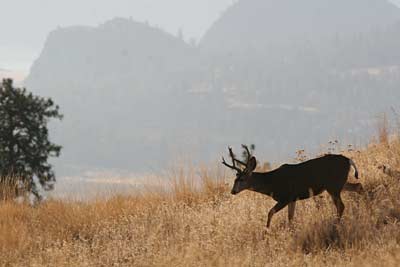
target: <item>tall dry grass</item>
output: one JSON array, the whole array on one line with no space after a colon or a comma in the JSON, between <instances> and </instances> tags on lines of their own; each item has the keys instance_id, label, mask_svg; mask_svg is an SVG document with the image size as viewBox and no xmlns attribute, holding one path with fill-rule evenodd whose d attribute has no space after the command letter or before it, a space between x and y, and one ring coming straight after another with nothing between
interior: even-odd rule
<instances>
[{"instance_id":1,"label":"tall dry grass","mask_svg":"<svg viewBox=\"0 0 400 267\"><path fill-rule=\"evenodd\" d=\"M392 177L385 174L377 167L383 164L400 170L400 142L396 140L385 144L373 144L363 151L346 153L357 163L361 175L361 179L366 191L362 196L344 191L343 196L346 208L344 217L340 223L335 220L335 209L328 196L299 202L296 208L295 223L290 227L287 222L287 211L283 210L275 216L270 230L265 228L267 210L273 206L273 201L265 196L246 191L236 196L229 195L231 173L222 169L212 170L205 168L172 171L169 175L171 183L170 189L154 191L149 190L129 197L115 197L84 202L66 202L50 200L36 207L9 201L0 203L0 265L5 266L322 266L398 266L400 261L400 177Z\"/></svg>"},{"instance_id":2,"label":"tall dry grass","mask_svg":"<svg viewBox=\"0 0 400 267\"><path fill-rule=\"evenodd\" d=\"M15 176L0 176L0 202L3 201L8 201L16 199L16 198L26 196L28 191L25 189L29 188L29 184L26 182L25 184L19 177Z\"/></svg>"}]
</instances>

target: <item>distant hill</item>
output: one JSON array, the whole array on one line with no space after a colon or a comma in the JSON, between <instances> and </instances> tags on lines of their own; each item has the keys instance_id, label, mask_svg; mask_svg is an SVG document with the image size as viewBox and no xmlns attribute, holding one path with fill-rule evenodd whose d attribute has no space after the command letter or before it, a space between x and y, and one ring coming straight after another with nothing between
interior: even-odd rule
<instances>
[{"instance_id":1,"label":"distant hill","mask_svg":"<svg viewBox=\"0 0 400 267\"><path fill-rule=\"evenodd\" d=\"M120 18L109 21L97 27L73 27L57 29L50 34L40 56L33 66L26 82L28 88L44 96L52 96L59 105L66 117L61 124L53 125L53 138L64 146L62 157L56 161L57 170L63 174L96 169L122 169L136 172L160 170L176 159L215 160L230 145L255 143L258 157L272 161L286 159L302 148L315 152L331 139L340 139L344 148L348 143L360 144L375 134L378 114L389 111L391 107L399 108L400 90L400 30L399 9L383 0L309 0L303 1L241 0L229 8L204 37L199 46L189 45L181 39L146 24Z\"/></svg>"},{"instance_id":2,"label":"distant hill","mask_svg":"<svg viewBox=\"0 0 400 267\"><path fill-rule=\"evenodd\" d=\"M47 86L62 91L70 85L74 85L79 81L79 86L107 86L108 82L118 80L123 84L128 84L138 90L145 84L146 90L154 86L161 90L167 90L168 86L166 80L187 68L193 61L193 49L183 41L161 30L148 25L121 18L116 18L96 28L88 27L76 27L60 28L49 34L42 53L31 69L31 73L27 80L27 84L36 88Z\"/></svg>"},{"instance_id":3,"label":"distant hill","mask_svg":"<svg viewBox=\"0 0 400 267\"><path fill-rule=\"evenodd\" d=\"M97 27L76 27L60 28L49 34L40 57L36 60L26 81L26 87L43 96L51 96L60 105L65 116L61 126L55 128L55 138L65 146L62 160L67 170L77 165L86 169L92 169L96 167L113 168L127 168L133 164L142 170L145 164L154 165L159 163L151 163L154 151L159 145L160 139L165 132L161 130L168 126L168 121L162 117L172 116L175 106L167 99L173 99L175 94L180 91L175 88L184 86L186 78L181 75L183 71L189 74L198 51L182 40L144 23L139 23L128 19L116 18ZM147 139L152 140L156 147L149 149Z\"/></svg>"},{"instance_id":4,"label":"distant hill","mask_svg":"<svg viewBox=\"0 0 400 267\"><path fill-rule=\"evenodd\" d=\"M225 12L214 24L205 35L200 44L207 52L212 52L226 54L245 49L261 49L272 46L289 44L293 42L314 42L326 39L339 38L387 27L400 19L400 9L393 4L385 0L307 0L303 1L291 0L246 0L237 2L229 8Z\"/></svg>"}]
</instances>

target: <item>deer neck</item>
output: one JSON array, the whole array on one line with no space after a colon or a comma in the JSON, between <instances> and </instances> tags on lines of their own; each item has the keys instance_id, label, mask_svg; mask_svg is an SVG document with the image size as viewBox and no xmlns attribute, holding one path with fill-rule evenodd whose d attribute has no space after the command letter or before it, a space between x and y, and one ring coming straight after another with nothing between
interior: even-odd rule
<instances>
[{"instance_id":1,"label":"deer neck","mask_svg":"<svg viewBox=\"0 0 400 267\"><path fill-rule=\"evenodd\" d=\"M268 173L261 173L253 172L252 176L249 179L249 186L248 190L268 195L272 195L271 180L272 176Z\"/></svg>"}]
</instances>

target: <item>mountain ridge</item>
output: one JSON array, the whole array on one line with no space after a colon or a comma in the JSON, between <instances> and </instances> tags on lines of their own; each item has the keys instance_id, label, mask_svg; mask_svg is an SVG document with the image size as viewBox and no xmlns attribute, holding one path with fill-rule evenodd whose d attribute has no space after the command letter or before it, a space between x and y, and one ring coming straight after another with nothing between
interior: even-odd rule
<instances>
[{"instance_id":1,"label":"mountain ridge","mask_svg":"<svg viewBox=\"0 0 400 267\"><path fill-rule=\"evenodd\" d=\"M65 147L63 156L54 163L63 174L70 174L71 170L104 169L121 169L139 172L166 168L175 158L188 154L198 161L212 161L230 144L255 143L258 152L272 161L289 158L297 149L308 148L314 152L331 138L340 139L345 143L366 141L375 131L376 115L398 105L400 77L400 33L400 23L387 28L345 36L336 36L324 42L309 42L301 38L296 42L287 42L283 45L263 45L263 40L251 47L243 37L243 49L223 51L223 45L216 50L208 50L201 42L199 46L188 45L184 40L144 23L118 18L95 27L77 27L55 30L49 37L40 57L35 63L26 84L29 89L43 96L50 96L60 105L65 118L62 124L53 126L54 140ZM243 5L259 1L238 1ZM233 26L227 33L226 41L231 31L238 28Z\"/></svg>"},{"instance_id":2,"label":"mountain ridge","mask_svg":"<svg viewBox=\"0 0 400 267\"><path fill-rule=\"evenodd\" d=\"M289 43L300 39L308 41L316 41L320 38L332 38L335 34L342 35L355 34L389 26L400 19L400 8L387 1L379 0L340 0L336 1L324 0L308 0L304 1L286 0L281 1L273 0L248 0L237 2L228 8L224 13L212 26L201 40L200 45L210 53L214 50L218 53L224 52L229 53L244 46L253 48L276 42L280 44Z\"/></svg>"}]
</instances>

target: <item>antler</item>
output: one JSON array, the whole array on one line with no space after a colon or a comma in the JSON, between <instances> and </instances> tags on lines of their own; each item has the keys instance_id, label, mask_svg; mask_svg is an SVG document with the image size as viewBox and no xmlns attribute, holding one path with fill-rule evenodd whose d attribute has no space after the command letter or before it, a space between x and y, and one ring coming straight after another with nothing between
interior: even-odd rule
<instances>
[{"instance_id":1,"label":"antler","mask_svg":"<svg viewBox=\"0 0 400 267\"><path fill-rule=\"evenodd\" d=\"M247 146L242 144L242 147L246 150L247 154L247 158L246 163L242 161L235 158L234 161L240 164L245 167L247 167L247 165L251 157L251 154Z\"/></svg>"},{"instance_id":2,"label":"antler","mask_svg":"<svg viewBox=\"0 0 400 267\"><path fill-rule=\"evenodd\" d=\"M238 161L235 158L231 147L228 147L230 156L232 159L232 161L233 165L231 165L227 164L223 156L222 159L222 164L223 164L227 167L235 170L239 173L243 172L242 171L239 167L236 166L235 161ZM239 163L243 164L240 162L239 162Z\"/></svg>"},{"instance_id":3,"label":"antler","mask_svg":"<svg viewBox=\"0 0 400 267\"><path fill-rule=\"evenodd\" d=\"M249 149L246 145L242 144L242 147L246 150L247 154L247 163L248 163L251 157L251 154ZM246 163L245 165L247 165Z\"/></svg>"},{"instance_id":4,"label":"antler","mask_svg":"<svg viewBox=\"0 0 400 267\"><path fill-rule=\"evenodd\" d=\"M240 160L236 159L235 160L235 161L245 167L247 166L247 164Z\"/></svg>"}]
</instances>

